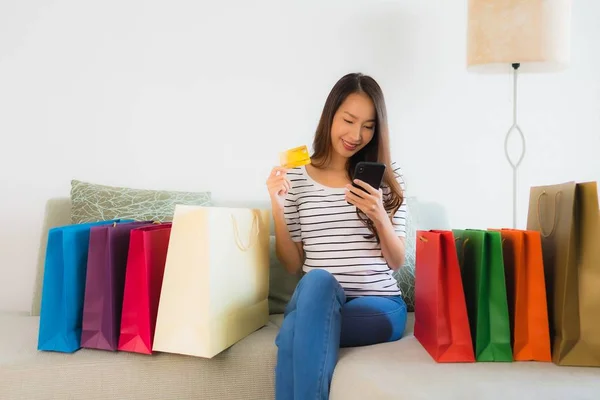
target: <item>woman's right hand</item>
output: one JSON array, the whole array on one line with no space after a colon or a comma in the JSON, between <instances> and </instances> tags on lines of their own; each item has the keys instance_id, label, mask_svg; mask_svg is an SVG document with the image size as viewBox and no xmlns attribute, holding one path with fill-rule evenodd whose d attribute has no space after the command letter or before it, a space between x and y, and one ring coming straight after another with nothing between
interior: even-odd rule
<instances>
[{"instance_id":1,"label":"woman's right hand","mask_svg":"<svg viewBox=\"0 0 600 400\"><path fill-rule=\"evenodd\" d=\"M266 182L268 189L273 208L277 208L279 210L283 210L285 197L291 187L291 183L287 177L287 169L280 167L273 168L269 177Z\"/></svg>"}]
</instances>

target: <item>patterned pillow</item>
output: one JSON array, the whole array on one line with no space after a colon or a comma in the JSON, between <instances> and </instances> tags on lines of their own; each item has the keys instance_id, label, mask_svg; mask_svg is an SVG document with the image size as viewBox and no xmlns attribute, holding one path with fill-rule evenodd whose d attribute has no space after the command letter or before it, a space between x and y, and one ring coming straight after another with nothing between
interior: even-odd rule
<instances>
[{"instance_id":1,"label":"patterned pillow","mask_svg":"<svg viewBox=\"0 0 600 400\"><path fill-rule=\"evenodd\" d=\"M75 180L71 180L71 223L74 224L119 218L126 219L140 220L171 221L176 204L211 206L211 192L184 192L137 189L99 185Z\"/></svg>"},{"instance_id":2,"label":"patterned pillow","mask_svg":"<svg viewBox=\"0 0 600 400\"><path fill-rule=\"evenodd\" d=\"M416 219L414 213L417 208L413 203L417 200L412 198L407 198L407 212L406 229L407 233L405 245L405 249L406 253L404 266L398 271L393 274L397 280L407 307L407 312L414 312L414 295L415 273L416 245Z\"/></svg>"}]
</instances>

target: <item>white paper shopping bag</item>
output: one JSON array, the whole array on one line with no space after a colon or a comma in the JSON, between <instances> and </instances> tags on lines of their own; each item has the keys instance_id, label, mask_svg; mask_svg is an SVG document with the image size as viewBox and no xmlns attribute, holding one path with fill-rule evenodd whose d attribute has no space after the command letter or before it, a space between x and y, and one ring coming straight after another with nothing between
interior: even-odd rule
<instances>
[{"instance_id":1,"label":"white paper shopping bag","mask_svg":"<svg viewBox=\"0 0 600 400\"><path fill-rule=\"evenodd\" d=\"M177 205L174 214L157 317L153 347L155 351L190 355L211 358L268 323L269 253L269 210Z\"/></svg>"}]
</instances>

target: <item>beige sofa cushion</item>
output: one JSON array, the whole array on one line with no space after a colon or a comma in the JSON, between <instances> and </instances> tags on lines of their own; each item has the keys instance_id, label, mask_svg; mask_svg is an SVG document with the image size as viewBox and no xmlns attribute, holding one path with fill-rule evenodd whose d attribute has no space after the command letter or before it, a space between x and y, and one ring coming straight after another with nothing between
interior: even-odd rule
<instances>
[{"instance_id":1,"label":"beige sofa cushion","mask_svg":"<svg viewBox=\"0 0 600 400\"><path fill-rule=\"evenodd\" d=\"M273 398L274 388L274 371L276 356L275 338L278 328L271 323L236 344L213 359L204 359L166 353L150 355L82 349L73 354L42 352L36 350L39 317L0 315L0 400L71 399L101 400L112 399L143 400L159 399L163 400L208 399L263 400Z\"/></svg>"},{"instance_id":2,"label":"beige sofa cushion","mask_svg":"<svg viewBox=\"0 0 600 400\"><path fill-rule=\"evenodd\" d=\"M358 348L341 350L331 389L331 397L335 399L351 400L426 399L461 400L471 399L484 400L492 399L561 400L600 400L600 368L585 368L559 367L550 363L524 362L498 363L436 364L413 335L414 314L410 313L405 337L396 342Z\"/></svg>"},{"instance_id":3,"label":"beige sofa cushion","mask_svg":"<svg viewBox=\"0 0 600 400\"><path fill-rule=\"evenodd\" d=\"M283 319L283 315L272 315L270 323L211 360L171 354L156 354L151 356L83 349L74 354L45 353L36 351L38 318L25 316L0 316L0 396L1 400L42 399L126 399L136 400L169 399L268 400L274 398L274 371L276 359L275 338ZM482 399L597 400L600 396L600 368L558 367L549 363L506 363L436 364L412 335L413 317L410 313L405 337L396 342L358 348L342 349L331 387L331 400L359 400Z\"/></svg>"}]
</instances>

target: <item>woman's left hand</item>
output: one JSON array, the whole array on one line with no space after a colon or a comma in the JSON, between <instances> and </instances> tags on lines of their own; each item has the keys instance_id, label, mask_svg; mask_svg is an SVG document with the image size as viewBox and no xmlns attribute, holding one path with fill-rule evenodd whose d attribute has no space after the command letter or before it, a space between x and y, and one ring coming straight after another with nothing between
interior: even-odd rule
<instances>
[{"instance_id":1,"label":"woman's left hand","mask_svg":"<svg viewBox=\"0 0 600 400\"><path fill-rule=\"evenodd\" d=\"M360 180L354 180L354 183L363 188L368 192L366 193L360 189L355 187L351 184L346 186L346 193L345 197L348 202L356 207L375 223L379 223L385 220L388 216L383 204L383 196L382 189L378 190L366 183Z\"/></svg>"}]
</instances>

